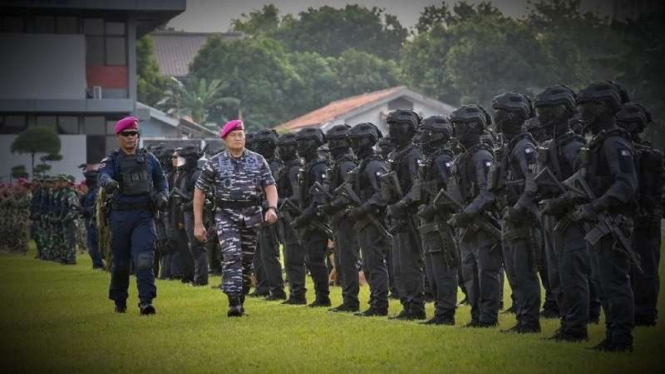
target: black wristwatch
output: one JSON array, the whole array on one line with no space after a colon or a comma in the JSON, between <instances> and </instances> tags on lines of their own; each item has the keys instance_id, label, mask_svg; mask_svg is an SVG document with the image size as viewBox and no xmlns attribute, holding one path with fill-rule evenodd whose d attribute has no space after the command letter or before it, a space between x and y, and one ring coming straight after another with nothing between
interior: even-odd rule
<instances>
[{"instance_id":1,"label":"black wristwatch","mask_svg":"<svg viewBox=\"0 0 665 374\"><path fill-rule=\"evenodd\" d=\"M273 206L269 206L267 210L265 211L272 210L270 209L274 210L274 211L276 215L278 211L277 208L278 207Z\"/></svg>"}]
</instances>

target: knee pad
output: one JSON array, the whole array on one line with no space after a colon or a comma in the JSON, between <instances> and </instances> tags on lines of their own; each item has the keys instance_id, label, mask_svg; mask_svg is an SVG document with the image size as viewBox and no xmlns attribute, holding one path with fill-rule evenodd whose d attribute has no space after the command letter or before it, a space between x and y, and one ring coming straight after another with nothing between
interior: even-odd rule
<instances>
[{"instance_id":1,"label":"knee pad","mask_svg":"<svg viewBox=\"0 0 665 374\"><path fill-rule=\"evenodd\" d=\"M154 259L152 254L150 253L140 253L139 255L138 253L136 264L137 270L144 270L151 269L153 266Z\"/></svg>"}]
</instances>

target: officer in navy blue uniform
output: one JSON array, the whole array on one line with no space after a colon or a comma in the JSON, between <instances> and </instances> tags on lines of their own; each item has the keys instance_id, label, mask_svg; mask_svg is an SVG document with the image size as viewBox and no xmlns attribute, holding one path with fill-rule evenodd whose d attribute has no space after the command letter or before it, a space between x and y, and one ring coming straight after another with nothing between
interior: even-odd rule
<instances>
[{"instance_id":1,"label":"officer in navy blue uniform","mask_svg":"<svg viewBox=\"0 0 665 374\"><path fill-rule=\"evenodd\" d=\"M156 237L153 215L153 209L163 209L167 201L167 182L158 159L146 150L138 148L138 120L133 117L127 117L117 122L115 126L116 137L120 148L116 150L108 157L102 161L99 174L99 185L114 196L109 220L112 233L111 249L113 254L109 298L115 302L117 313L125 313L128 295L130 263L134 262L140 301L139 306L141 315L150 315L156 312L151 302L157 295L153 268L154 244Z\"/></svg>"}]
</instances>

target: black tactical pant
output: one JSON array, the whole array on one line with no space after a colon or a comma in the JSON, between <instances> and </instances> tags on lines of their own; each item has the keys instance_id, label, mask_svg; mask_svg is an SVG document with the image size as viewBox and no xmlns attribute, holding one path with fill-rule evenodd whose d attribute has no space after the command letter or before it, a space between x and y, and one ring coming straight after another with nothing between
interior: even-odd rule
<instances>
[{"instance_id":1,"label":"black tactical pant","mask_svg":"<svg viewBox=\"0 0 665 374\"><path fill-rule=\"evenodd\" d=\"M639 255L643 272L633 269L631 276L632 285L635 299L635 319L651 323L656 321L658 317L657 304L660 283L659 272L658 273L660 258L661 236L660 228L657 224L637 225L632 235L632 249Z\"/></svg>"},{"instance_id":2,"label":"black tactical pant","mask_svg":"<svg viewBox=\"0 0 665 374\"><path fill-rule=\"evenodd\" d=\"M306 250L305 262L313 281L317 300L327 300L329 297L328 270L326 264L326 257L328 238L317 231L309 230L303 237L303 243Z\"/></svg>"},{"instance_id":3,"label":"black tactical pant","mask_svg":"<svg viewBox=\"0 0 665 374\"><path fill-rule=\"evenodd\" d=\"M584 236L585 232L581 224L573 222L562 232L555 232L554 228L558 222L553 216L544 216L544 230L550 287L556 291L557 301L561 317L561 329L562 333L581 334L586 334L589 317L590 288L589 284L590 270L590 263L589 254Z\"/></svg>"},{"instance_id":4,"label":"black tactical pant","mask_svg":"<svg viewBox=\"0 0 665 374\"><path fill-rule=\"evenodd\" d=\"M289 299L305 299L307 290L305 286L306 278L306 270L305 263L306 251L303 245L296 242L292 242L287 240L284 246L285 269L289 284Z\"/></svg>"},{"instance_id":5,"label":"black tactical pant","mask_svg":"<svg viewBox=\"0 0 665 374\"><path fill-rule=\"evenodd\" d=\"M606 318L606 338L610 343L631 345L633 340L632 331L634 327L635 309L635 302L630 280L630 263L627 255L614 248L617 243L611 235L604 235L590 250L594 277L598 280L599 292Z\"/></svg>"},{"instance_id":6,"label":"black tactical pant","mask_svg":"<svg viewBox=\"0 0 665 374\"><path fill-rule=\"evenodd\" d=\"M506 240L504 247L504 258L506 262L511 264L515 276L513 289L516 317L518 326L526 328L531 328L540 327L539 317L540 307L540 285L537 273L536 254L537 248L528 222L523 221L517 222L505 221L504 226L504 233Z\"/></svg>"},{"instance_id":7,"label":"black tactical pant","mask_svg":"<svg viewBox=\"0 0 665 374\"><path fill-rule=\"evenodd\" d=\"M359 256L359 248L358 239L355 231L353 227L353 222L347 219L343 219L334 227L335 245L335 259L338 279L342 288L343 303L347 306L357 308L359 305L358 295L359 291L359 276L357 267Z\"/></svg>"},{"instance_id":8,"label":"black tactical pant","mask_svg":"<svg viewBox=\"0 0 665 374\"><path fill-rule=\"evenodd\" d=\"M392 255L395 283L404 311L408 313L419 313L424 311L424 281L423 258L421 250L419 233L415 232L406 222L405 218L401 218L399 224L398 229L393 236Z\"/></svg>"},{"instance_id":9,"label":"black tactical pant","mask_svg":"<svg viewBox=\"0 0 665 374\"><path fill-rule=\"evenodd\" d=\"M538 268L541 284L545 291L545 300L543 304L543 310L552 311L558 314L559 310L556 299L555 292L553 291L549 281L548 268L547 260L545 250L544 235L543 231L542 220L539 220L536 227L534 229L535 238L537 247Z\"/></svg>"},{"instance_id":10,"label":"black tactical pant","mask_svg":"<svg viewBox=\"0 0 665 374\"><path fill-rule=\"evenodd\" d=\"M208 258L204 242L199 241L194 235L194 218L192 212L185 212L184 214L185 230L187 235L189 252L194 264L193 281L194 285L208 285Z\"/></svg>"},{"instance_id":11,"label":"black tactical pant","mask_svg":"<svg viewBox=\"0 0 665 374\"><path fill-rule=\"evenodd\" d=\"M284 284L282 274L282 269L280 261L279 244L276 234L276 229L274 225L262 227L259 232L257 251L255 254L255 265L256 263L256 258L260 256L260 265L263 267L261 272L255 268L258 277L260 272L265 286L258 284L256 291L260 293L269 293L273 295L280 296L284 295Z\"/></svg>"},{"instance_id":12,"label":"black tactical pant","mask_svg":"<svg viewBox=\"0 0 665 374\"><path fill-rule=\"evenodd\" d=\"M471 307L471 320L486 324L496 324L498 320L498 313L501 295L500 290L500 274L502 258L500 243L481 230L476 233L465 236L461 242L461 261L463 274L468 300Z\"/></svg>"},{"instance_id":13,"label":"black tactical pant","mask_svg":"<svg viewBox=\"0 0 665 374\"><path fill-rule=\"evenodd\" d=\"M364 272L370 288L370 298L369 303L371 308L382 311L387 311L389 305L388 298L389 281L388 268L386 257L389 246L388 239L380 234L378 229L372 223L367 222L358 224L357 238L362 255Z\"/></svg>"},{"instance_id":14,"label":"black tactical pant","mask_svg":"<svg viewBox=\"0 0 665 374\"><path fill-rule=\"evenodd\" d=\"M437 226L433 230L421 228L421 237L423 246L425 265L426 271L430 280L435 304L435 316L448 319L454 319L457 300L458 276L458 250L454 242L452 228L435 222L428 224Z\"/></svg>"},{"instance_id":15,"label":"black tactical pant","mask_svg":"<svg viewBox=\"0 0 665 374\"><path fill-rule=\"evenodd\" d=\"M506 242L502 242L501 245L502 254L503 268L500 274L501 276L501 292L500 305L503 301L504 287L504 279L507 278L509 285L511 289L511 294L510 296L513 309L516 307L516 298L517 280L517 276L513 257L509 248L508 244ZM505 232L505 222L502 223Z\"/></svg>"},{"instance_id":16,"label":"black tactical pant","mask_svg":"<svg viewBox=\"0 0 665 374\"><path fill-rule=\"evenodd\" d=\"M253 270L256 280L255 293L262 295L266 295L269 294L269 288L267 276L265 269L263 265L262 256L262 248L260 238L257 243L256 251L255 251L253 259ZM261 234L261 229L259 232L259 239Z\"/></svg>"}]
</instances>

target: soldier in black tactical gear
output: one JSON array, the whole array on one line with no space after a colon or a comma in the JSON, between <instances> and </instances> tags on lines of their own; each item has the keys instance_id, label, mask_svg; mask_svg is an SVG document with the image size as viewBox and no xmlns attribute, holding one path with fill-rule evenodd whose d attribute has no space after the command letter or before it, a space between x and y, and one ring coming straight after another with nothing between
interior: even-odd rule
<instances>
[{"instance_id":1,"label":"soldier in black tactical gear","mask_svg":"<svg viewBox=\"0 0 665 374\"><path fill-rule=\"evenodd\" d=\"M325 261L329 235L320 227L325 226L324 219L319 216L320 206L325 203L325 196L313 194L312 188L317 182L326 189L329 184L327 178L328 161L319 157L318 148L327 142L322 130L316 128L307 128L296 133L298 153L305 160L305 164L300 174L301 212L292 222L292 227L302 232L301 239L307 252L306 263L314 283L316 300L308 306L313 307L326 307L332 305L329 296L328 273ZM311 224L314 219L321 225Z\"/></svg>"},{"instance_id":2,"label":"soldier in black tactical gear","mask_svg":"<svg viewBox=\"0 0 665 374\"><path fill-rule=\"evenodd\" d=\"M420 119L416 113L411 110L398 109L388 114L387 121L391 140L396 147L392 160L391 170L395 173L397 181L390 184L389 193L384 194L387 202L391 204L386 207L386 215L394 221L393 231L393 261L395 280L403 310L393 319L406 320L425 319L424 278L422 248L416 222L417 218L417 202L412 195L412 188L418 173L419 162L422 158L421 151L412 143L415 136ZM389 186L386 180L382 178L383 187Z\"/></svg>"},{"instance_id":3,"label":"soldier in black tactical gear","mask_svg":"<svg viewBox=\"0 0 665 374\"><path fill-rule=\"evenodd\" d=\"M351 127L345 124L334 126L325 133L333 162L332 167L329 171L330 189L333 193L329 202L323 206L322 211L325 216L330 218L334 239L334 250L338 280L342 288L343 304L329 310L333 312L357 312L359 308L358 294L359 290L359 281L357 265L359 257L358 239L354 227L354 220L350 220L347 215L350 202L340 189L344 183L350 180L350 172L357 167L356 160L351 150L348 137Z\"/></svg>"},{"instance_id":4,"label":"soldier in black tactical gear","mask_svg":"<svg viewBox=\"0 0 665 374\"><path fill-rule=\"evenodd\" d=\"M391 140L389 136L381 137L376 144L377 151L377 155L385 162L389 164L390 155L395 149L395 144ZM399 299L398 291L395 285L394 278L394 274L392 256L392 251L389 247L386 251L386 257L389 279L389 289L390 293L389 297L392 299ZM384 217L382 220L385 226L387 222ZM392 241L386 244L390 247L392 245Z\"/></svg>"},{"instance_id":5,"label":"soldier in black tactical gear","mask_svg":"<svg viewBox=\"0 0 665 374\"><path fill-rule=\"evenodd\" d=\"M529 179L534 176L537 160L537 144L529 132L522 132L522 126L525 121L533 116L533 108L530 99L524 95L515 93L505 93L494 98L492 104L494 112L494 122L497 129L508 143L502 151L503 155L497 167L490 172L488 189L502 195L502 200L505 205L503 217L504 261L508 274L513 274L515 288L513 289L515 310L517 325L507 331L521 333L536 333L541 331L539 319L540 299L540 286L537 275L538 267L539 244L533 223L538 221L539 212L534 200L535 188L526 188Z\"/></svg>"},{"instance_id":6,"label":"soldier in black tactical gear","mask_svg":"<svg viewBox=\"0 0 665 374\"><path fill-rule=\"evenodd\" d=\"M277 177L277 185L280 204L280 217L278 223L278 229L284 252L285 269L289 284L289 297L283 304L301 305L306 303L306 293L305 282L306 274L305 261L306 251L299 235L291 225L294 214L284 205L287 199L299 206L301 197L299 182L300 170L303 166L303 160L298 156L296 133L287 133L280 136L277 141L277 151L284 164Z\"/></svg>"},{"instance_id":7,"label":"soldier in black tactical gear","mask_svg":"<svg viewBox=\"0 0 665 374\"><path fill-rule=\"evenodd\" d=\"M169 224L168 211L159 212L155 219L155 226L157 238L156 245L156 249L159 253L160 263L160 270L159 279L171 279L173 275L172 270L172 264L174 260L173 256L176 248L169 242L173 231ZM155 147L155 155L159 160L171 188L174 186L172 185L174 170L172 157L175 150L174 148L166 145Z\"/></svg>"},{"instance_id":8,"label":"soldier in black tactical gear","mask_svg":"<svg viewBox=\"0 0 665 374\"><path fill-rule=\"evenodd\" d=\"M587 326L590 314L590 273L589 254L584 240L585 232L582 224L571 220L570 215L573 209L573 202L570 194L563 192L560 188L544 187L538 186L538 195L543 201L543 226L550 287L557 300L561 316L561 325L552 338L557 341L579 341L588 339ZM580 150L584 144L584 139L570 130L569 121L574 112L576 95L569 87L558 85L547 88L536 96L534 102L539 122L550 139L542 144L539 150L538 170L548 168L559 183L573 175Z\"/></svg>"},{"instance_id":9,"label":"soldier in black tactical gear","mask_svg":"<svg viewBox=\"0 0 665 374\"><path fill-rule=\"evenodd\" d=\"M573 181L585 194L585 203L577 208L573 218L588 225L588 238L597 238L590 240L590 251L593 274L598 280L600 295L606 317L606 339L593 349L604 351L621 351L632 350L632 330L634 326L634 298L630 282L631 258L634 256L629 238L632 220L627 214L638 187L638 183L630 134L616 125L614 116L621 108L621 104L629 101L626 92L612 82L599 82L590 85L579 92L577 102L584 125L585 132L591 132L595 137L588 143L588 157L582 157L579 173L580 179Z\"/></svg>"},{"instance_id":10,"label":"soldier in black tactical gear","mask_svg":"<svg viewBox=\"0 0 665 374\"><path fill-rule=\"evenodd\" d=\"M273 301L286 299L286 294L284 291L284 284L282 276L282 270L280 262L279 242L275 225L265 225L260 228L257 248L254 255L254 265L258 283L255 292L258 295L263 295L267 296L266 300ZM257 132L254 138L254 144L255 151L263 156L267 161L272 174L276 180L280 171L285 165L276 155L277 140L278 136L275 130L269 129L265 129ZM268 209L267 202L262 203L264 209Z\"/></svg>"},{"instance_id":11,"label":"soldier in black tactical gear","mask_svg":"<svg viewBox=\"0 0 665 374\"><path fill-rule=\"evenodd\" d=\"M376 154L373 147L382 137L380 130L374 125L370 123L362 123L354 126L349 132L349 140L354 153L360 162L357 168L350 177L352 190L348 192L350 203L353 207L348 214L348 221L352 222L355 229L363 260L363 266L370 289L370 307L366 310L355 314L362 317L383 316L388 315L388 292L389 286L387 256L391 240L383 220L379 218L383 216L385 203L381 195L379 176L388 173L388 168L384 160Z\"/></svg>"},{"instance_id":12,"label":"soldier in black tactical gear","mask_svg":"<svg viewBox=\"0 0 665 374\"><path fill-rule=\"evenodd\" d=\"M448 182L451 176L454 154L449 145L453 132L451 124L446 118L439 116L433 116L423 120L420 125L420 142L426 159L420 164L418 185L421 205L418 213L421 223L419 229L423 245L424 256L427 274L430 282L435 303L435 314L433 318L423 323L431 325L454 325L458 282L459 253L454 238L454 230L445 222L450 218L451 212L450 208L443 204L439 204L436 198L440 190L447 189Z\"/></svg>"},{"instance_id":13,"label":"soldier in black tactical gear","mask_svg":"<svg viewBox=\"0 0 665 374\"><path fill-rule=\"evenodd\" d=\"M448 222L451 226L462 229L460 244L461 262L467 295L471 309L472 320L466 327L495 327L498 323L498 314L500 298L500 274L502 257L499 238L494 236L485 228L474 224L481 220L487 221L489 216L494 221L491 210L495 200L494 195L487 190L488 173L494 162L491 146L481 140L491 122L491 118L483 108L475 105L466 105L454 111L451 116L455 134L464 151L456 160L454 174L463 202L466 206L461 212L454 214ZM492 227L498 229L498 223L492 222Z\"/></svg>"},{"instance_id":14,"label":"soldier in black tactical gear","mask_svg":"<svg viewBox=\"0 0 665 374\"><path fill-rule=\"evenodd\" d=\"M634 216L634 225L632 239L632 249L640 256L642 272L634 268L631 274L631 280L635 301L635 326L655 326L657 322L657 303L660 283L658 270L660 258L661 236L660 226L663 215L663 187L665 183L665 168L663 164L663 155L661 151L653 147L649 142L642 139L640 135L652 120L651 115L642 105L630 102L622 105L621 109L616 116L617 125L630 133L635 151L635 158L639 182L637 194L637 210Z\"/></svg>"},{"instance_id":15,"label":"soldier in black tactical gear","mask_svg":"<svg viewBox=\"0 0 665 374\"><path fill-rule=\"evenodd\" d=\"M178 193L183 193L181 209L183 216L184 228L186 233L189 251L194 263L194 269L192 283L193 286L203 286L208 284L208 258L204 244L195 238L194 233L193 198L196 182L202 170L198 167L198 160L202 156L197 146L189 145L178 151L178 155L184 159L185 163L181 166L179 170L183 174L179 186L173 186L179 189Z\"/></svg>"}]
</instances>

